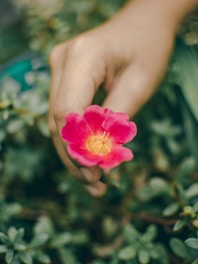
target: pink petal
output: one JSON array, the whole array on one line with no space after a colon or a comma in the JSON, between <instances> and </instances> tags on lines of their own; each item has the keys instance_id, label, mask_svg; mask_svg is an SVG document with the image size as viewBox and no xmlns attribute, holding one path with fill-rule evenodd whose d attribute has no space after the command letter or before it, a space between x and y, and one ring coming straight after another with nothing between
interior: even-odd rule
<instances>
[{"instance_id":1,"label":"pink petal","mask_svg":"<svg viewBox=\"0 0 198 264\"><path fill-rule=\"evenodd\" d=\"M105 130L109 132L111 137L113 137L115 142L122 144L124 144L132 140L135 136L137 132L137 128L134 122L131 122L127 121L125 116L121 115L120 115L116 117L112 114L113 115L109 115L108 118L105 119L102 125L104 129ZM121 118L124 117L124 119Z\"/></svg>"},{"instance_id":2,"label":"pink petal","mask_svg":"<svg viewBox=\"0 0 198 264\"><path fill-rule=\"evenodd\" d=\"M62 129L61 133L62 139L63 139L68 142L75 144L81 144L86 137L90 134L90 130L86 120L80 115L75 113L71 113L66 116L66 124Z\"/></svg>"},{"instance_id":3,"label":"pink petal","mask_svg":"<svg viewBox=\"0 0 198 264\"><path fill-rule=\"evenodd\" d=\"M84 117L87 121L90 127L93 132L103 131L102 128L102 124L107 115L114 113L112 111L106 108L101 107L97 105L91 105L87 107L84 113Z\"/></svg>"},{"instance_id":4,"label":"pink petal","mask_svg":"<svg viewBox=\"0 0 198 264\"><path fill-rule=\"evenodd\" d=\"M117 166L121 163L125 161L128 161L133 159L133 154L130 149L123 147L120 146L112 150L112 152L101 160L98 164L102 169L111 169Z\"/></svg>"},{"instance_id":5,"label":"pink petal","mask_svg":"<svg viewBox=\"0 0 198 264\"><path fill-rule=\"evenodd\" d=\"M72 158L76 160L81 164L85 166L93 166L97 164L101 158L101 157L92 154L85 149L83 149L78 146L73 144L69 144L67 148L69 154Z\"/></svg>"},{"instance_id":6,"label":"pink petal","mask_svg":"<svg viewBox=\"0 0 198 264\"><path fill-rule=\"evenodd\" d=\"M129 121L129 116L127 114L120 112L114 112L113 114L116 119L121 119L127 121Z\"/></svg>"}]
</instances>

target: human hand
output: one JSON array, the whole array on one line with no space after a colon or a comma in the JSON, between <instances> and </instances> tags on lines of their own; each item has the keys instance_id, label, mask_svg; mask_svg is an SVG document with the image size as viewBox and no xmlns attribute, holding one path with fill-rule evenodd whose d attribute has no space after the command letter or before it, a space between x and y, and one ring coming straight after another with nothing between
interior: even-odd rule
<instances>
[{"instance_id":1,"label":"human hand","mask_svg":"<svg viewBox=\"0 0 198 264\"><path fill-rule=\"evenodd\" d=\"M61 129L65 123L65 116L70 112L74 112L82 114L85 108L90 105L98 88L103 85L107 93L103 106L118 112L123 112L129 114L131 118L152 95L164 77L173 46L176 27L175 23L164 14L163 8L154 7L147 1L133 1L113 18L99 27L57 46L52 50L50 61L52 73L50 100L49 125L53 140L59 154L63 162L74 175L85 183L87 188L93 196L99 196L105 193L106 188L105 184L100 181L101 173L99 167L82 168L78 168L68 156L66 152L66 147L62 141L60 135ZM145 5L147 8L145 12Z\"/></svg>"}]
</instances>

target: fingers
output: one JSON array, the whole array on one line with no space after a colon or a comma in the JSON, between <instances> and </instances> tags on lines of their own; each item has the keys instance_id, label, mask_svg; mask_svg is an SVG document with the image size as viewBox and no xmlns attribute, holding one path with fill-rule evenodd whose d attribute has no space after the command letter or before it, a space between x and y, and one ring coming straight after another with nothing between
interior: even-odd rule
<instances>
[{"instance_id":1,"label":"fingers","mask_svg":"<svg viewBox=\"0 0 198 264\"><path fill-rule=\"evenodd\" d=\"M66 115L70 112L82 113L87 106L91 104L95 93L100 84L104 81L105 75L105 69L103 61L102 62L101 57L93 47L93 45L83 39L79 39L74 42L68 46L69 52L68 51L62 72L61 79L57 78L54 85L59 87L57 88L52 88L55 89L55 96L52 92L52 97L56 97L50 101L54 102L53 109L53 115L56 126L57 132L60 138L62 128L65 123L65 119ZM96 181L99 177L98 169L95 167L89 169L93 179L87 179L87 175L84 170L81 170L80 173L89 183ZM59 141L57 147L61 156L64 161L66 160L66 153L62 153L65 148L66 150L66 146L61 147ZM64 143L61 141L62 145Z\"/></svg>"},{"instance_id":2,"label":"fingers","mask_svg":"<svg viewBox=\"0 0 198 264\"><path fill-rule=\"evenodd\" d=\"M56 99L54 109L54 114L56 123L60 131L60 127L65 120L65 115L68 113L73 111L78 113L82 113L87 106L91 104L95 93L100 84L104 81L105 75L105 68L104 63L101 58L97 51L90 44L83 40L79 39L69 47L70 49L66 62L65 62L61 80L56 94Z\"/></svg>"},{"instance_id":3,"label":"fingers","mask_svg":"<svg viewBox=\"0 0 198 264\"><path fill-rule=\"evenodd\" d=\"M79 170L81 170L81 172L83 175L86 181L91 184L91 183L95 183L99 181L101 176L101 170L97 167L91 167L89 168L83 167Z\"/></svg>"},{"instance_id":4,"label":"fingers","mask_svg":"<svg viewBox=\"0 0 198 264\"><path fill-rule=\"evenodd\" d=\"M85 189L86 188L89 191L92 196L97 197L103 196L105 194L107 187L104 183L97 181L99 182L94 183L96 184L86 185Z\"/></svg>"},{"instance_id":5,"label":"fingers","mask_svg":"<svg viewBox=\"0 0 198 264\"><path fill-rule=\"evenodd\" d=\"M51 85L49 101L49 128L51 132L52 138L53 141L57 151L64 165L68 167L72 174L76 175L75 176L80 178L80 173L71 161L67 155L65 149L59 136L57 130L56 123L53 116L53 111L56 98L57 91L62 77L62 73L64 64L64 60L65 56L63 56L63 54L65 55L66 49L66 45L60 45L56 47L55 47L51 54L50 62L51 68Z\"/></svg>"},{"instance_id":6,"label":"fingers","mask_svg":"<svg viewBox=\"0 0 198 264\"><path fill-rule=\"evenodd\" d=\"M127 113L130 117L134 116L138 111L148 100L152 95L157 88L162 78L162 75L158 74L156 70L154 69L145 68L142 64L135 62L129 66L122 74L117 81L116 84L114 84L105 100L103 105L115 111Z\"/></svg>"},{"instance_id":7,"label":"fingers","mask_svg":"<svg viewBox=\"0 0 198 264\"><path fill-rule=\"evenodd\" d=\"M87 190L94 196L98 196L103 195L106 189L105 184L99 182L101 175L100 169L96 167L90 168L77 168L68 156L66 152L66 147L60 137L60 132L65 122L65 117L70 111L82 113L85 107L90 105L97 88L102 81L103 83L104 71L101 64L99 63L99 59L95 59L96 54L92 53L85 59L76 48L70 48L69 55L68 54L68 45L59 45L53 52L50 60L51 66L51 81L50 98L49 125L53 140L59 155L64 164L70 171L74 175L82 182L89 184ZM88 58L87 63L85 63L87 58Z\"/></svg>"}]
</instances>

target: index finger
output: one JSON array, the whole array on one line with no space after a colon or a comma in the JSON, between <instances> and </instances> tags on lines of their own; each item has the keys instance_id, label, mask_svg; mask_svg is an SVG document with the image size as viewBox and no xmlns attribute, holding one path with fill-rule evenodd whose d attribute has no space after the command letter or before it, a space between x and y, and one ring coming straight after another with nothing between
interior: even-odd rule
<instances>
[{"instance_id":1,"label":"index finger","mask_svg":"<svg viewBox=\"0 0 198 264\"><path fill-rule=\"evenodd\" d=\"M95 50L91 51L89 46L81 45L78 42L69 47L69 51L66 60L62 74L62 77L57 91L54 108L54 117L60 134L61 128L65 121L65 117L67 113L71 112L82 113L87 106L91 104L95 93L98 88L105 78L105 67L104 62Z\"/></svg>"}]
</instances>

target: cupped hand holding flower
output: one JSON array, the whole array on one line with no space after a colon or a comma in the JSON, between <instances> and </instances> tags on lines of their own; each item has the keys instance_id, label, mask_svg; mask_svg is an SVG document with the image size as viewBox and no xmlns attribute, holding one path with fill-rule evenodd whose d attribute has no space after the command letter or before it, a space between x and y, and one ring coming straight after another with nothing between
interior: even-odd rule
<instances>
[{"instance_id":1,"label":"cupped hand holding flower","mask_svg":"<svg viewBox=\"0 0 198 264\"><path fill-rule=\"evenodd\" d=\"M62 128L65 123L65 116L72 112L82 115L85 109L92 104L96 92L102 84L107 93L103 106L115 111L127 113L131 118L152 95L163 79L167 68L174 44L175 35L179 24L181 23L185 16L197 6L197 0L155 0L151 1L145 0L128 1L127 5L108 21L93 29L83 33L76 37L58 45L53 49L50 59L52 80L51 81L49 116L49 126L56 149L64 164L74 175L90 184L89 189L92 194L96 196L103 194L106 187L100 180L100 172L98 166L106 167L115 165L108 161L108 157L117 155L116 148L121 148L120 156L114 160L119 163L124 157L126 161L130 156L129 151L124 151L121 146L124 141L118 141L114 139L119 135L106 133L107 125L111 131L115 131L110 121L104 122L102 126L105 133L99 133L94 137L95 128L88 132L88 125L78 127L84 138L67 135L65 139L69 141L68 152L84 164L95 164L97 159L97 166L86 167L86 171L79 170L68 156L61 138L61 132ZM79 123L86 123L85 116L81 117L73 115L74 120L77 118ZM72 119L72 114L66 122L76 124Z\"/></svg>"},{"instance_id":2,"label":"cupped hand holding flower","mask_svg":"<svg viewBox=\"0 0 198 264\"><path fill-rule=\"evenodd\" d=\"M135 137L137 130L135 123L129 121L129 116L123 113L114 112L109 109L101 107L97 105L92 105L87 107L82 116L76 113L69 113L66 117L66 124L63 128L61 133L62 135L62 139L68 142L67 150L70 156L81 164L88 167L97 165L103 169L111 169L118 165L122 162L131 160L133 158L133 154L130 150L122 145L130 141Z\"/></svg>"}]
</instances>

